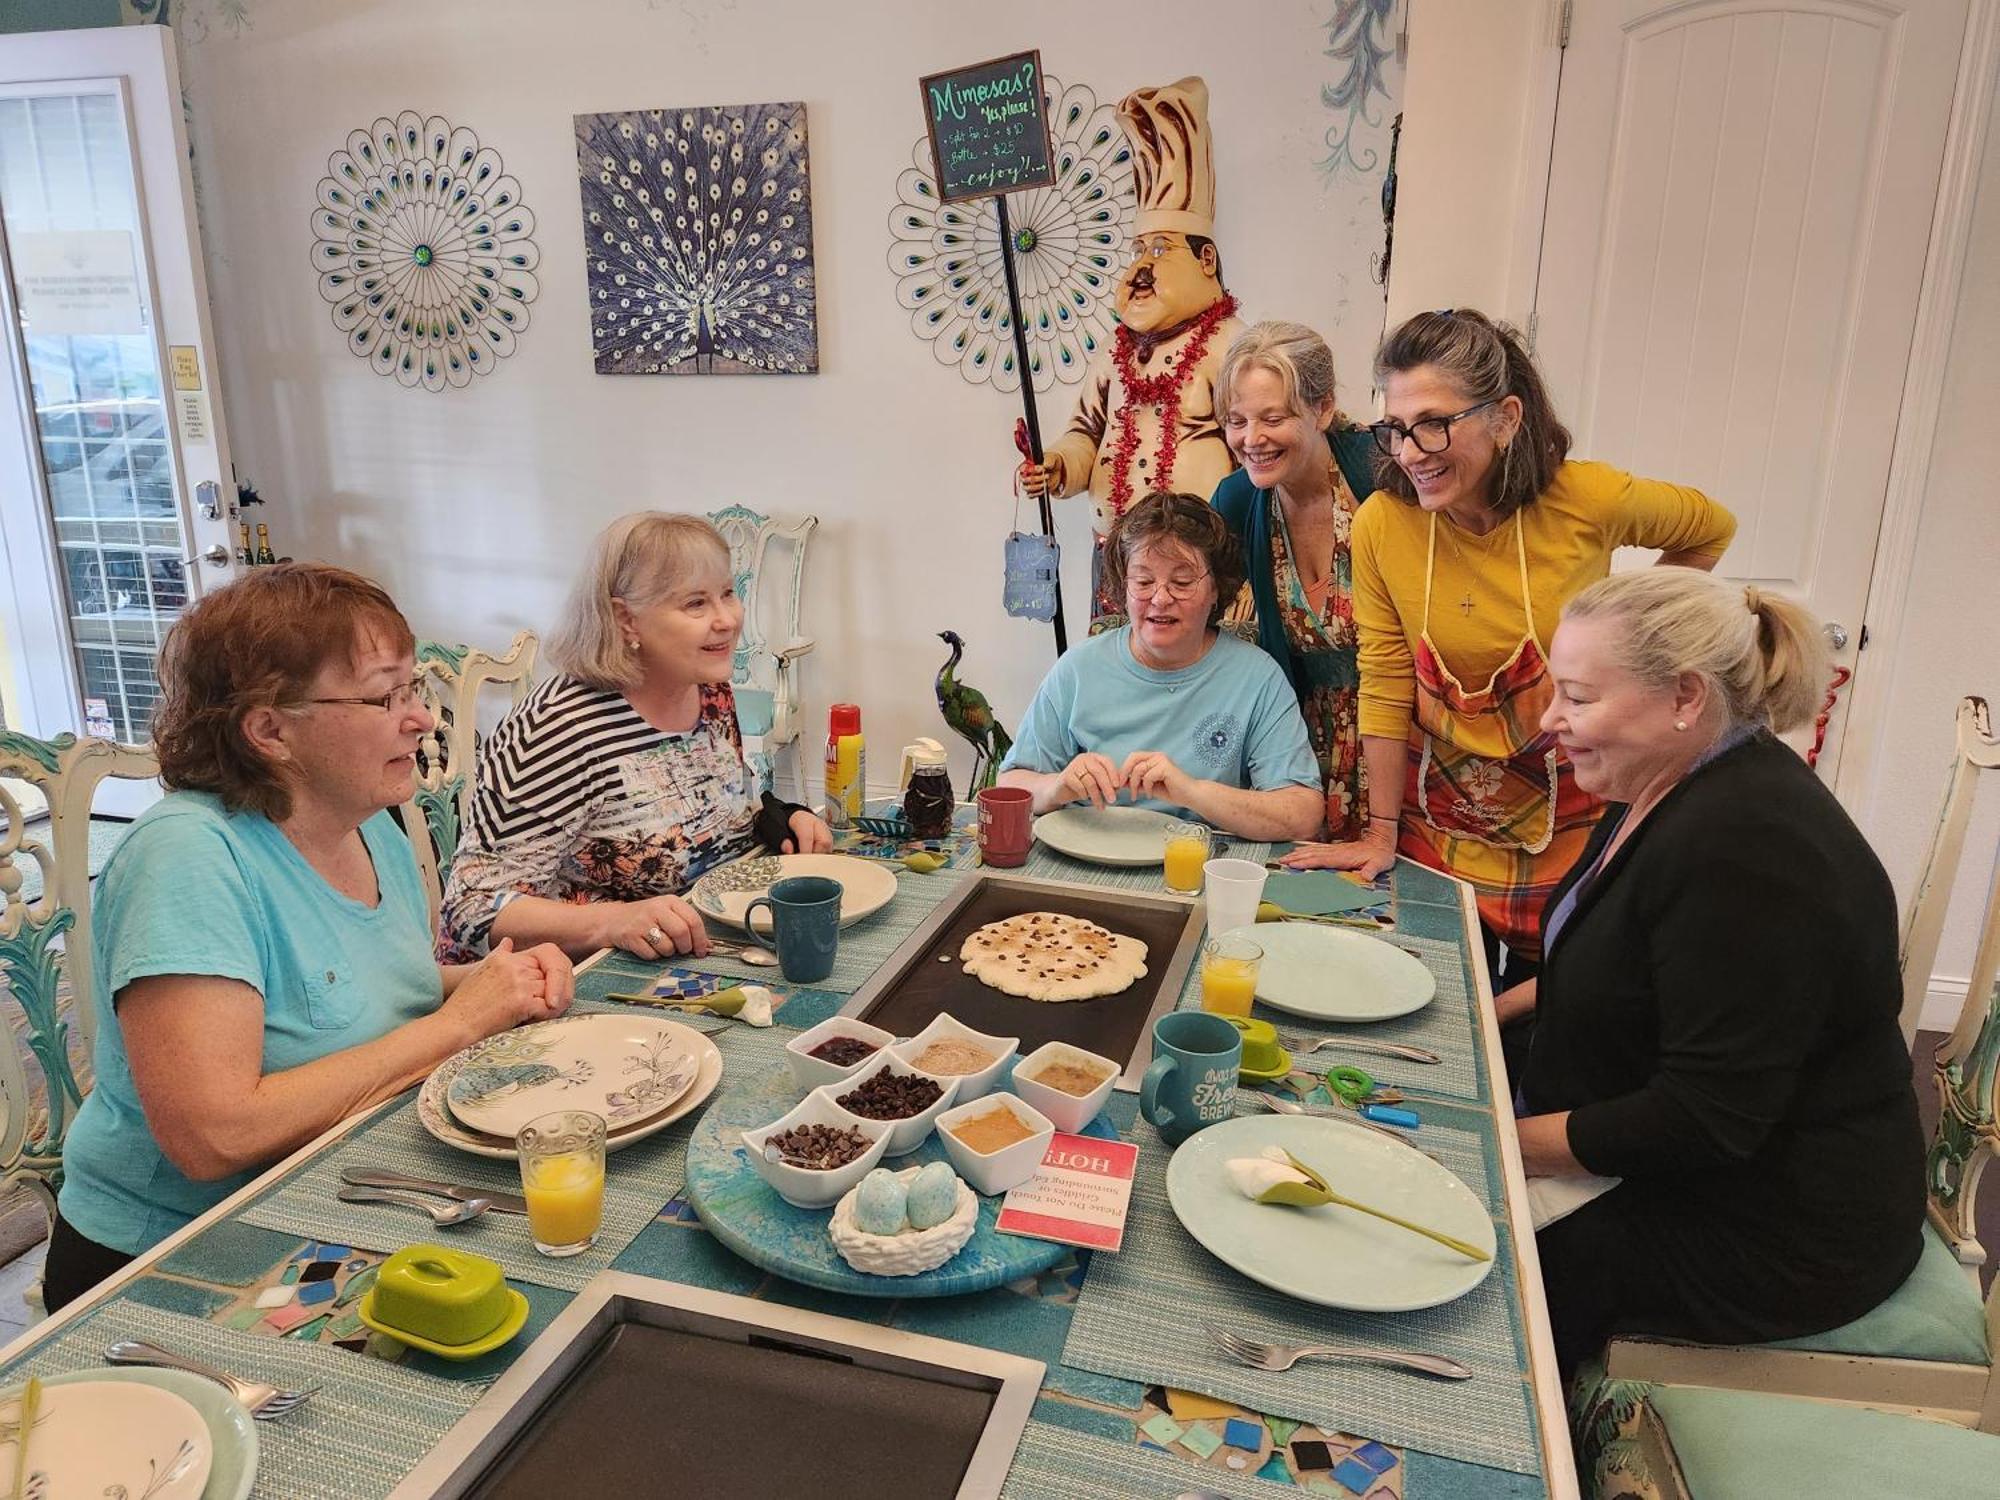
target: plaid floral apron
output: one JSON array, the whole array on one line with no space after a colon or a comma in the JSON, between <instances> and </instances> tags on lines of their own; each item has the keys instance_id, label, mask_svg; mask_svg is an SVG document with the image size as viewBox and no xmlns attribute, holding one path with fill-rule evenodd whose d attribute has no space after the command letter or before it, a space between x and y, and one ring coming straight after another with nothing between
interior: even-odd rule
<instances>
[{"instance_id":1,"label":"plaid floral apron","mask_svg":"<svg viewBox=\"0 0 2000 1500\"><path fill-rule=\"evenodd\" d=\"M1468 691L1451 672L1428 633L1438 517L1431 516L1423 625L1414 652L1416 695L1411 764L1399 837L1399 853L1472 883L1481 918L1514 952L1531 961L1539 956L1542 907L1586 844L1603 804L1575 784L1571 766L1539 721L1554 695L1547 660L1535 633L1519 513L1516 536L1526 634L1482 689Z\"/></svg>"}]
</instances>

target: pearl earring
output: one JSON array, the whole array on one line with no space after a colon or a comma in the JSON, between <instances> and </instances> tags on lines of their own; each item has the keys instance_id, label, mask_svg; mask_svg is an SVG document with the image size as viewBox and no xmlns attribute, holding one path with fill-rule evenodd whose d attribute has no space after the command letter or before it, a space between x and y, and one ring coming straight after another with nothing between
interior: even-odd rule
<instances>
[{"instance_id":1,"label":"pearl earring","mask_svg":"<svg viewBox=\"0 0 2000 1500\"><path fill-rule=\"evenodd\" d=\"M1675 730L1681 732L1685 732L1689 727L1686 721L1682 720L1676 720L1674 726Z\"/></svg>"},{"instance_id":2,"label":"pearl earring","mask_svg":"<svg viewBox=\"0 0 2000 1500\"><path fill-rule=\"evenodd\" d=\"M637 652L640 648L640 642L635 638L628 638L626 644L628 651Z\"/></svg>"}]
</instances>

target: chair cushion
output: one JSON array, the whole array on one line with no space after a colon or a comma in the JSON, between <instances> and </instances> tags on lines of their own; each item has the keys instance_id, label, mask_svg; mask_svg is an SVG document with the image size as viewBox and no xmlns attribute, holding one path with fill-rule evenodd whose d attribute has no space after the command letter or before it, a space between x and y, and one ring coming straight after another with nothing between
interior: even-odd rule
<instances>
[{"instance_id":1,"label":"chair cushion","mask_svg":"<svg viewBox=\"0 0 2000 1500\"><path fill-rule=\"evenodd\" d=\"M733 689L739 731L747 738L757 738L772 732L775 715L775 700L773 691L740 686Z\"/></svg>"},{"instance_id":2,"label":"chair cushion","mask_svg":"<svg viewBox=\"0 0 2000 1500\"><path fill-rule=\"evenodd\" d=\"M1960 1363L1991 1366L1992 1354L1987 1346L1984 1309L1974 1284L1935 1228L1927 1223L1923 1233L1923 1249L1917 1266L1896 1293L1863 1316L1827 1332L1773 1343L1767 1347Z\"/></svg>"},{"instance_id":3,"label":"chair cushion","mask_svg":"<svg viewBox=\"0 0 2000 1500\"><path fill-rule=\"evenodd\" d=\"M1935 1422L1843 1405L1752 1393L1677 1386L1654 1386L1646 1395L1670 1436L1690 1500L1767 1500L1779 1496L1810 1496L1817 1500L1878 1500L1888 1496L1923 1495L1928 1500L1991 1500L2000 1477L2000 1437Z\"/></svg>"}]
</instances>

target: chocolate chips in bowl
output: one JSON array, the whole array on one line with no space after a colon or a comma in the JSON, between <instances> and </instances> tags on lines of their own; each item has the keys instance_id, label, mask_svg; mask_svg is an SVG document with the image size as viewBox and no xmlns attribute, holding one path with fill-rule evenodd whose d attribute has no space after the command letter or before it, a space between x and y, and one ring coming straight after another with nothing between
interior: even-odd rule
<instances>
[{"instance_id":1,"label":"chocolate chips in bowl","mask_svg":"<svg viewBox=\"0 0 2000 1500\"><path fill-rule=\"evenodd\" d=\"M859 1037L838 1035L829 1038L809 1050L806 1055L839 1067L846 1067L859 1063L879 1050L877 1045Z\"/></svg>"},{"instance_id":2,"label":"chocolate chips in bowl","mask_svg":"<svg viewBox=\"0 0 2000 1500\"><path fill-rule=\"evenodd\" d=\"M865 1155L872 1143L856 1128L814 1123L797 1126L766 1138L766 1146L777 1150L780 1160L788 1165L808 1170L832 1170L855 1161Z\"/></svg>"},{"instance_id":3,"label":"chocolate chips in bowl","mask_svg":"<svg viewBox=\"0 0 2000 1500\"><path fill-rule=\"evenodd\" d=\"M852 1089L836 1096L836 1102L852 1114L873 1120L900 1120L923 1113L939 1100L943 1091L939 1084L929 1078L913 1075L898 1075L884 1068Z\"/></svg>"}]
</instances>

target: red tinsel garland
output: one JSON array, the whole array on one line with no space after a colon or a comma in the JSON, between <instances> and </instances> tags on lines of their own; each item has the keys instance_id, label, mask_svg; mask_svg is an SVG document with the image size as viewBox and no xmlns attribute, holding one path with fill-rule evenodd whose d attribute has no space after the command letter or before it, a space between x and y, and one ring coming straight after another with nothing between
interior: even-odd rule
<instances>
[{"instance_id":1,"label":"red tinsel garland","mask_svg":"<svg viewBox=\"0 0 2000 1500\"><path fill-rule=\"evenodd\" d=\"M1137 370L1134 336L1123 324L1116 333L1113 352L1114 364L1127 399L1119 414L1120 429L1112 451L1109 496L1114 516L1122 516L1133 501L1131 470L1141 437L1134 415L1139 406L1153 407L1160 419L1161 431L1157 468L1150 487L1156 491L1169 490L1178 442L1178 423L1183 395L1217 327L1237 312L1237 302L1227 294L1191 322L1189 341L1179 356L1169 356L1158 373L1143 376Z\"/></svg>"}]
</instances>

